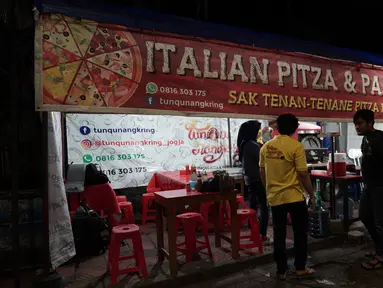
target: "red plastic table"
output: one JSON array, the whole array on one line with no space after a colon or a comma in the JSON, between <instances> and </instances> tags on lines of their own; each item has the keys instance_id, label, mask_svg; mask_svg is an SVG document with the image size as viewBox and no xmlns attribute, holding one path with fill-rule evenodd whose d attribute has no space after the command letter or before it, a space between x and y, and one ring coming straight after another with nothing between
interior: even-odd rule
<instances>
[{"instance_id":1,"label":"red plastic table","mask_svg":"<svg viewBox=\"0 0 383 288\"><path fill-rule=\"evenodd\" d=\"M148 188L162 188L160 189L164 191L167 190L171 190L182 189L186 188L187 183L189 183L190 179L190 175L180 175L180 171L163 171L159 172L156 172L153 176L148 185Z\"/></svg>"},{"instance_id":2,"label":"red plastic table","mask_svg":"<svg viewBox=\"0 0 383 288\"><path fill-rule=\"evenodd\" d=\"M187 184L190 182L190 175L182 175L181 176L180 171L162 171L160 172L156 172L153 176L148 185L148 188L161 188L162 191L171 190L182 189L186 189ZM210 172L207 177L211 177L213 176Z\"/></svg>"},{"instance_id":3,"label":"red plastic table","mask_svg":"<svg viewBox=\"0 0 383 288\"><path fill-rule=\"evenodd\" d=\"M154 192L156 204L157 247L158 251L158 261L162 262L167 255L170 265L170 272L172 277L177 276L178 270L176 247L176 240L177 232L175 228L176 226L176 212L177 208L182 208L188 205L192 206L198 204L209 202L214 202L214 220L215 242L215 247L221 247L221 238L232 244L232 257L235 259L239 258L239 226L237 214L236 194L234 192L225 194L215 193L187 192L185 188L178 190ZM219 208L220 202L224 200L228 200L231 208L231 217L232 221L231 230L231 238L221 235L220 229ZM164 246L163 223L163 213L166 208L168 235L168 251L165 250Z\"/></svg>"}]
</instances>

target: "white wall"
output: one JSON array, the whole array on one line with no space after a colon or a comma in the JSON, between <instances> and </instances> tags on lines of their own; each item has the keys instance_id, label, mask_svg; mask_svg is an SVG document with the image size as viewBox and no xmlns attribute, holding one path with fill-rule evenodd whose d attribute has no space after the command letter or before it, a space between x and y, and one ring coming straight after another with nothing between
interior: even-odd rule
<instances>
[{"instance_id":1,"label":"white wall","mask_svg":"<svg viewBox=\"0 0 383 288\"><path fill-rule=\"evenodd\" d=\"M350 149L360 149L362 141L362 137L357 135L356 131L353 123L348 123L347 126L347 151ZM375 125L375 129L383 130L383 123L376 123Z\"/></svg>"}]
</instances>

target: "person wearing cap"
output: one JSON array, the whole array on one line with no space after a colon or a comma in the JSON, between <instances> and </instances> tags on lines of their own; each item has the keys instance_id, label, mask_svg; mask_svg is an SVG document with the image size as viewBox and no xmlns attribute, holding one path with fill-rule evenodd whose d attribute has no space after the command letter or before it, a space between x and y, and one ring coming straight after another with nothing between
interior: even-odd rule
<instances>
[{"instance_id":1,"label":"person wearing cap","mask_svg":"<svg viewBox=\"0 0 383 288\"><path fill-rule=\"evenodd\" d=\"M286 246L286 234L287 216L290 215L294 233L294 246L296 275L299 277L310 277L314 274L314 270L307 267L308 215L308 209L305 196L305 191L309 194L314 209L315 202L311 180L308 172L305 152L302 144L293 138L294 135L299 125L298 119L292 114L285 114L279 116L276 123L279 134L271 140L264 144L260 152L260 175L267 192L267 199L271 208L272 212L274 239L274 258L277 264L277 276L281 281L286 279L288 270Z\"/></svg>"},{"instance_id":2,"label":"person wearing cap","mask_svg":"<svg viewBox=\"0 0 383 288\"><path fill-rule=\"evenodd\" d=\"M362 152L362 161L361 165L364 182L366 187L361 196L359 208L359 216L372 238L374 245L374 251L366 253L366 256L369 260L362 263L362 267L369 270L379 269L383 267L383 212L382 208L383 198L383 180L381 166L383 162L383 131L374 128L374 112L370 110L359 110L354 115L353 120L357 134L363 137L361 148Z\"/></svg>"}]
</instances>

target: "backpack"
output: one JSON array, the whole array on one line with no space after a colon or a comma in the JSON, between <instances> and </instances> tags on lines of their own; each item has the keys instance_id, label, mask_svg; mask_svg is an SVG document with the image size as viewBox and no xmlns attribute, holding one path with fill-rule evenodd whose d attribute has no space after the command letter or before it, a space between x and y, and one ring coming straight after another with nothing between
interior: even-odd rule
<instances>
[{"instance_id":1,"label":"backpack","mask_svg":"<svg viewBox=\"0 0 383 288\"><path fill-rule=\"evenodd\" d=\"M96 185L105 184L109 182L109 179L107 175L100 170L96 164L91 163L86 166L85 176L85 180L84 185L87 186Z\"/></svg>"},{"instance_id":2,"label":"backpack","mask_svg":"<svg viewBox=\"0 0 383 288\"><path fill-rule=\"evenodd\" d=\"M110 230L109 225L107 220L99 216L99 214L90 208L90 207L81 200L80 206L72 218L72 227L76 251L76 255L75 258L76 262L80 262L85 259L103 254L109 248Z\"/></svg>"}]
</instances>

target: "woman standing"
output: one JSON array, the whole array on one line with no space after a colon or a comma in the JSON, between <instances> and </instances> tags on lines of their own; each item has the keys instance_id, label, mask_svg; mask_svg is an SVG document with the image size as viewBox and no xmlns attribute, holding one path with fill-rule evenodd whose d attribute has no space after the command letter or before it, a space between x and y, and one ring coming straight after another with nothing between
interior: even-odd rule
<instances>
[{"instance_id":1,"label":"woman standing","mask_svg":"<svg viewBox=\"0 0 383 288\"><path fill-rule=\"evenodd\" d=\"M266 197L266 192L261 180L259 166L260 147L256 140L262 124L258 121L252 120L254 121L248 121L242 124L238 132L237 145L239 152L239 160L242 164L245 183L248 189L248 193L250 201L250 208L260 212L260 233L265 244L270 241L267 236L268 217L269 219L268 207Z\"/></svg>"}]
</instances>

